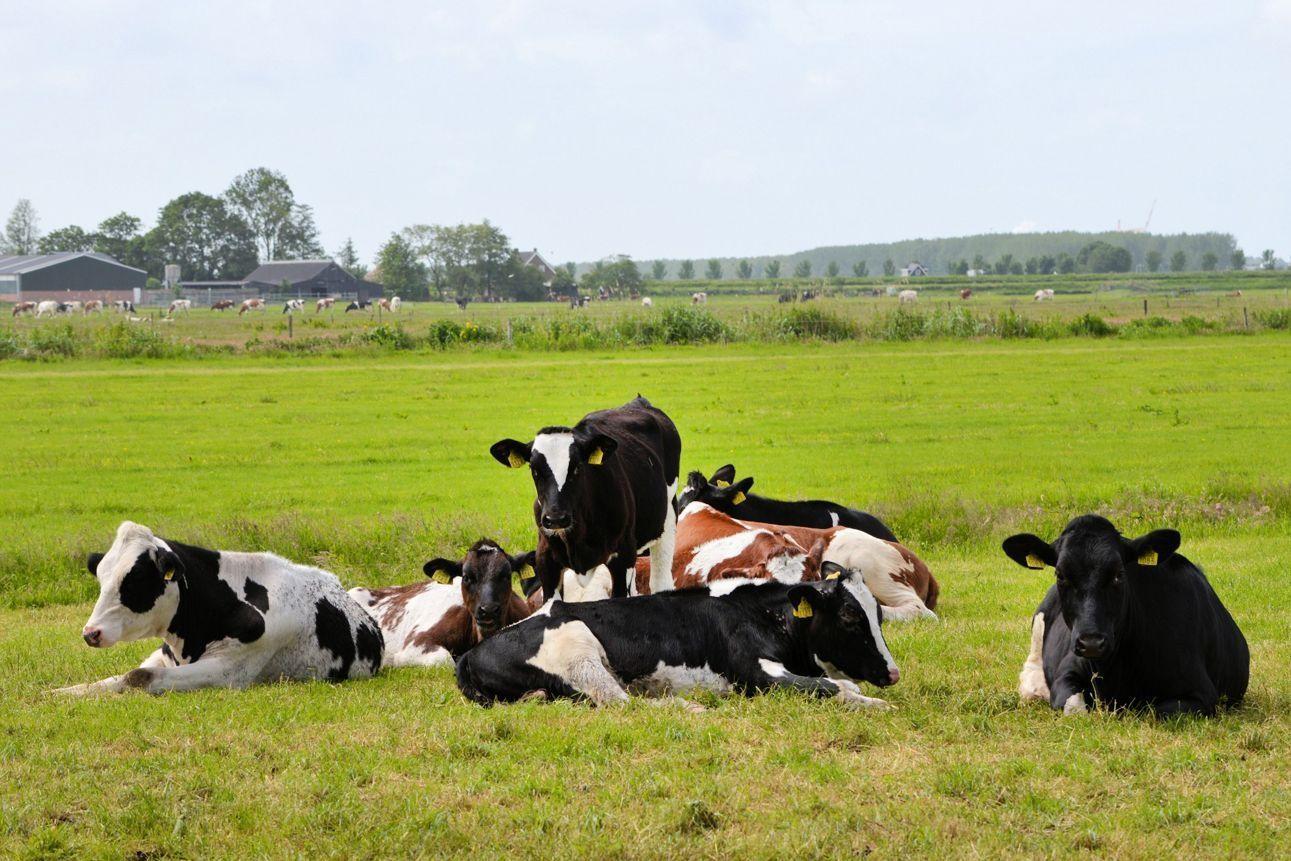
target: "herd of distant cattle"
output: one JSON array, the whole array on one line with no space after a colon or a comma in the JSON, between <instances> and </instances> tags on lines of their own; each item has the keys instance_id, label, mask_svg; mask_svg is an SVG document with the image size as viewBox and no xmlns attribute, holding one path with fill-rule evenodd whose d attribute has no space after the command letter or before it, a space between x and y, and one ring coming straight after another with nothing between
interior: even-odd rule
<instances>
[{"instance_id":1,"label":"herd of distant cattle","mask_svg":"<svg viewBox=\"0 0 1291 861\"><path fill-rule=\"evenodd\" d=\"M74 694L141 689L155 693L215 686L238 687L284 679L351 679L372 676L384 667L453 665L462 695L481 704L562 697L606 705L637 695L680 695L698 689L751 695L783 687L857 707L886 707L886 701L862 692L861 684L882 688L898 683L900 671L883 635L884 621L936 620L940 586L926 564L870 513L828 501L782 501L751 494L754 480L727 464L708 476L693 471L680 485L681 436L669 417L640 396L624 406L590 413L573 426L545 426L528 442L503 438L489 449L500 465L530 471L534 486L535 549L512 554L494 539L480 539L460 558L435 558L424 564L425 579L410 584L345 590L336 575L265 553L214 551L162 538L138 523L122 522L108 551L88 558L100 595L81 636L93 648L158 637L163 644L136 669L101 681L59 690ZM1246 641L1199 567L1178 553L1180 533L1166 528L1127 540L1102 516L1075 517L1054 542L1029 534L1013 535L1002 546L1009 558L1029 569L1053 568L1056 576L1032 618L1030 645L1019 679L1019 694L1073 715L1095 706L1207 715L1242 702L1249 678Z\"/></svg>"},{"instance_id":2,"label":"herd of distant cattle","mask_svg":"<svg viewBox=\"0 0 1291 861\"><path fill-rule=\"evenodd\" d=\"M109 308L120 314L133 315L137 313L134 303L128 300L119 300L108 303L94 299L85 301L74 300L64 301L47 300L41 301L20 301L13 305L11 317L31 315L37 318L62 316L100 314ZM211 303L210 309L214 311L230 310L236 307L239 316L251 311L266 311L269 303L265 298L255 297L236 302L231 299L220 299ZM345 311L365 311L375 307L388 312L398 313L402 305L401 297L396 296L374 300L353 300L346 306ZM170 302L165 313L166 318L172 319L179 313L189 314L193 307L193 299L178 298ZM287 299L281 312L288 314L303 311L306 307L306 299ZM315 313L333 309L338 301L333 297L321 297L314 300Z\"/></svg>"}]
</instances>

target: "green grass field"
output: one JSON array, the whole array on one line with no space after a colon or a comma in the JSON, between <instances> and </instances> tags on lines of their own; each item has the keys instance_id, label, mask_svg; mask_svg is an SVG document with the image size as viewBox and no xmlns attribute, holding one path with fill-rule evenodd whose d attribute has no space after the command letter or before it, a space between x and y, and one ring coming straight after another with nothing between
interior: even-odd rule
<instances>
[{"instance_id":1,"label":"green grass field","mask_svg":"<svg viewBox=\"0 0 1291 861\"><path fill-rule=\"evenodd\" d=\"M1071 855L1272 857L1285 852L1291 800L1287 779L1291 666L1291 482L1291 337L1278 333L1172 339L739 345L557 354L500 350L364 357L0 363L0 427L7 442L0 507L7 529L0 554L0 857L432 857L436 856L763 857ZM63 701L48 690L124 671L154 644L90 650L78 638L96 588L82 561L127 517L178 539L233 549L266 549L332 569L349 585L415 581L425 558L456 553L482 534L516 548L531 542L528 476L502 469L486 453L491 442L628 399L640 390L671 414L684 435L683 469L709 469L731 460L768 495L836 497L881 514L942 581L941 623L887 628L903 681L884 693L897 710L873 715L791 696L717 700L701 715L641 702L605 712L563 702L482 709L462 701L448 672L393 671L367 683L273 685L247 691ZM1184 532L1183 553L1204 566L1252 645L1252 688L1245 708L1210 722L1099 714L1075 721L1016 701L1029 615L1050 581L1007 561L998 541L1019 528L1052 535L1075 513L1104 512L1130 535L1168 524Z\"/></svg>"}]
</instances>

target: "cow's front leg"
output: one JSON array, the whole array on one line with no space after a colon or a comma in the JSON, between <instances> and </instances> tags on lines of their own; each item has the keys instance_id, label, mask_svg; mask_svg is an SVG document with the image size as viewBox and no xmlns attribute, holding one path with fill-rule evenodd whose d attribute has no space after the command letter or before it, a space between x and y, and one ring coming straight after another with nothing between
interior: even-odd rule
<instances>
[{"instance_id":1,"label":"cow's front leg","mask_svg":"<svg viewBox=\"0 0 1291 861\"><path fill-rule=\"evenodd\" d=\"M1060 664L1053 682L1050 686L1050 703L1053 708L1062 711L1066 715L1084 714L1088 711L1089 699L1088 695L1091 691L1090 674L1084 662L1070 654Z\"/></svg>"},{"instance_id":2,"label":"cow's front leg","mask_svg":"<svg viewBox=\"0 0 1291 861\"><path fill-rule=\"evenodd\" d=\"M621 549L606 563L611 575L611 598L621 598L628 597L628 581L629 571L635 576L635 565L636 555L635 548L630 547L626 549Z\"/></svg>"},{"instance_id":3,"label":"cow's front leg","mask_svg":"<svg viewBox=\"0 0 1291 861\"><path fill-rule=\"evenodd\" d=\"M787 670L782 663L763 658L758 661L758 669L753 675L751 688L763 690L778 687L791 688L821 698L837 698L850 708L867 708L886 709L892 707L884 700L863 695L856 684L848 680L798 675Z\"/></svg>"},{"instance_id":4,"label":"cow's front leg","mask_svg":"<svg viewBox=\"0 0 1291 861\"><path fill-rule=\"evenodd\" d=\"M212 687L244 688L255 682L266 660L248 654L227 657L221 656L208 657L190 664L176 666L142 667L135 669L121 677L124 689L137 689L156 694L172 691L186 691Z\"/></svg>"}]
</instances>

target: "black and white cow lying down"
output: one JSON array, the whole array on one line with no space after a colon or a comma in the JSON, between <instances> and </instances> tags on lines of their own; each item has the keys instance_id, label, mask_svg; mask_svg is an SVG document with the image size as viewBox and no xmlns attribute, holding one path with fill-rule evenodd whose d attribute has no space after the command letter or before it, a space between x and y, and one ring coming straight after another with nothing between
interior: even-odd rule
<instances>
[{"instance_id":1,"label":"black and white cow lying down","mask_svg":"<svg viewBox=\"0 0 1291 861\"><path fill-rule=\"evenodd\" d=\"M1105 517L1086 515L1073 519L1052 544L1032 534L1013 535L1002 544L1007 555L1022 566L1037 570L1053 566L1057 577L1033 617L1030 652L1020 675L1019 692L1023 699L1041 699L1067 714L1083 713L1096 701L1110 708L1152 708L1159 717L1183 712L1213 715L1221 703L1234 706L1242 701L1249 681L1249 651L1245 639L1200 568L1176 552L1181 540L1178 532L1164 528L1127 541Z\"/></svg>"},{"instance_id":2,"label":"black and white cow lying down","mask_svg":"<svg viewBox=\"0 0 1291 861\"><path fill-rule=\"evenodd\" d=\"M381 666L383 639L376 622L348 596L335 576L320 569L298 565L272 554L214 551L158 538L145 526L123 521L107 554L91 554L86 564L99 581L100 595L82 634L91 647L107 647L119 643L160 636L163 645L134 670L102 681L59 689L60 693L81 694L142 689L154 693L210 687L240 687L283 679L323 679L335 681L372 676Z\"/></svg>"},{"instance_id":3,"label":"black and white cow lying down","mask_svg":"<svg viewBox=\"0 0 1291 861\"><path fill-rule=\"evenodd\" d=\"M773 581L730 581L699 588L584 603L550 602L540 613L498 632L458 660L456 678L465 697L482 704L517 700L532 694L586 699L599 706L624 701L630 692L654 695L704 688L720 692L734 690L747 696L774 688L793 688L818 697L834 697L854 707L885 707L885 701L862 695L856 683L864 680L881 687L898 682L899 673L881 633L881 610L860 575L827 563L822 572L827 580L789 585Z\"/></svg>"}]
</instances>

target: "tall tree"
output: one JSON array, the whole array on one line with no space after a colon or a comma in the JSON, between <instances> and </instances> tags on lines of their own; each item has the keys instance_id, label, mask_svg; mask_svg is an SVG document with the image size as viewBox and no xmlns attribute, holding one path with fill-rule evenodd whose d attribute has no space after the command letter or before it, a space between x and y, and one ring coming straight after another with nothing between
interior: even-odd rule
<instances>
[{"instance_id":1,"label":"tall tree","mask_svg":"<svg viewBox=\"0 0 1291 861\"><path fill-rule=\"evenodd\" d=\"M2 243L4 253L19 255L37 254L40 235L38 215L34 206L29 199L21 198L16 203L7 221Z\"/></svg>"},{"instance_id":2,"label":"tall tree","mask_svg":"<svg viewBox=\"0 0 1291 861\"><path fill-rule=\"evenodd\" d=\"M751 264L748 260L742 260L737 264L736 271L737 277L742 280L749 280L753 274L753 268Z\"/></svg>"},{"instance_id":3,"label":"tall tree","mask_svg":"<svg viewBox=\"0 0 1291 861\"><path fill-rule=\"evenodd\" d=\"M694 264L692 260L687 259L682 261L679 268L678 279L685 281L693 280L694 276Z\"/></svg>"},{"instance_id":4,"label":"tall tree","mask_svg":"<svg viewBox=\"0 0 1291 861\"><path fill-rule=\"evenodd\" d=\"M124 264L149 271L160 270L154 261L150 258L140 219L123 211L101 221L93 235L94 251L113 257Z\"/></svg>"},{"instance_id":5,"label":"tall tree","mask_svg":"<svg viewBox=\"0 0 1291 861\"><path fill-rule=\"evenodd\" d=\"M775 279L780 277L781 269L781 260L770 260L764 267L764 274L767 279Z\"/></svg>"},{"instance_id":6,"label":"tall tree","mask_svg":"<svg viewBox=\"0 0 1291 861\"><path fill-rule=\"evenodd\" d=\"M1201 262L1201 269L1206 272L1215 271L1219 260L1218 255L1213 252L1208 251L1203 254Z\"/></svg>"},{"instance_id":7,"label":"tall tree","mask_svg":"<svg viewBox=\"0 0 1291 861\"><path fill-rule=\"evenodd\" d=\"M361 280L367 275L367 269L362 265L351 237L347 237L345 242L335 255L335 260L343 269L356 278Z\"/></svg>"},{"instance_id":8,"label":"tall tree","mask_svg":"<svg viewBox=\"0 0 1291 861\"><path fill-rule=\"evenodd\" d=\"M964 276L968 274L969 264L968 259L962 258L958 261L949 263L948 270L950 275Z\"/></svg>"},{"instance_id":9,"label":"tall tree","mask_svg":"<svg viewBox=\"0 0 1291 861\"><path fill-rule=\"evenodd\" d=\"M1262 252L1261 259L1261 268L1267 270L1273 270L1275 267L1276 259L1274 249L1266 249Z\"/></svg>"},{"instance_id":10,"label":"tall tree","mask_svg":"<svg viewBox=\"0 0 1291 861\"><path fill-rule=\"evenodd\" d=\"M859 278L868 277L868 265L866 260L860 260L853 264L852 269L854 276Z\"/></svg>"},{"instance_id":11,"label":"tall tree","mask_svg":"<svg viewBox=\"0 0 1291 861\"><path fill-rule=\"evenodd\" d=\"M390 237L377 253L376 261L381 273L382 285L386 294L412 298L425 298L428 294L425 266L420 262L415 251L399 233L392 233Z\"/></svg>"},{"instance_id":12,"label":"tall tree","mask_svg":"<svg viewBox=\"0 0 1291 861\"><path fill-rule=\"evenodd\" d=\"M896 267L894 261L890 258L885 259L883 266L884 275L888 277L894 276L896 272Z\"/></svg>"},{"instance_id":13,"label":"tall tree","mask_svg":"<svg viewBox=\"0 0 1291 861\"><path fill-rule=\"evenodd\" d=\"M829 278L833 279L838 277L840 272L840 265L835 261L831 260L827 265L826 274Z\"/></svg>"},{"instance_id":14,"label":"tall tree","mask_svg":"<svg viewBox=\"0 0 1291 861\"><path fill-rule=\"evenodd\" d=\"M1170 268L1172 272L1182 272L1186 267L1186 255L1184 251L1178 250L1172 254L1170 261Z\"/></svg>"},{"instance_id":15,"label":"tall tree","mask_svg":"<svg viewBox=\"0 0 1291 861\"><path fill-rule=\"evenodd\" d=\"M1163 255L1161 251L1154 249L1147 252L1146 257L1146 265L1149 272L1158 272L1163 262Z\"/></svg>"},{"instance_id":16,"label":"tall tree","mask_svg":"<svg viewBox=\"0 0 1291 861\"><path fill-rule=\"evenodd\" d=\"M1132 258L1128 249L1100 240L1096 240L1085 245L1077 255L1076 260L1085 271L1092 273L1127 272L1132 268Z\"/></svg>"},{"instance_id":17,"label":"tall tree","mask_svg":"<svg viewBox=\"0 0 1291 861\"><path fill-rule=\"evenodd\" d=\"M996 263L994 268L997 275L1003 275L1010 274L1013 267L1013 255L1005 253Z\"/></svg>"},{"instance_id":18,"label":"tall tree","mask_svg":"<svg viewBox=\"0 0 1291 861\"><path fill-rule=\"evenodd\" d=\"M812 265L810 260L804 258L795 265L794 272L794 276L801 279L810 277L812 272Z\"/></svg>"},{"instance_id":19,"label":"tall tree","mask_svg":"<svg viewBox=\"0 0 1291 861\"><path fill-rule=\"evenodd\" d=\"M1077 263L1076 259L1066 252L1061 252L1057 258L1057 271L1061 274L1071 274L1075 272L1077 267Z\"/></svg>"},{"instance_id":20,"label":"tall tree","mask_svg":"<svg viewBox=\"0 0 1291 861\"><path fill-rule=\"evenodd\" d=\"M1230 266L1232 270L1239 271L1244 270L1246 265L1246 256L1243 250L1239 248L1233 251L1230 257Z\"/></svg>"},{"instance_id":21,"label":"tall tree","mask_svg":"<svg viewBox=\"0 0 1291 861\"><path fill-rule=\"evenodd\" d=\"M160 211L156 226L145 238L149 253L158 266L173 262L180 266L182 279L190 280L219 280L244 278L256 265L256 243L247 224L236 214L231 212L223 200L200 192L192 192L170 201Z\"/></svg>"},{"instance_id":22,"label":"tall tree","mask_svg":"<svg viewBox=\"0 0 1291 861\"><path fill-rule=\"evenodd\" d=\"M56 252L84 252L93 250L94 238L77 225L71 225L55 230L41 237L38 242L38 252L44 254Z\"/></svg>"},{"instance_id":23,"label":"tall tree","mask_svg":"<svg viewBox=\"0 0 1291 861\"><path fill-rule=\"evenodd\" d=\"M972 269L982 272L988 269L985 257L980 253L974 255L972 265Z\"/></svg>"},{"instance_id":24,"label":"tall tree","mask_svg":"<svg viewBox=\"0 0 1291 861\"><path fill-rule=\"evenodd\" d=\"M706 269L706 276L708 280L720 280L723 276L723 267L719 259L709 259Z\"/></svg>"},{"instance_id":25,"label":"tall tree","mask_svg":"<svg viewBox=\"0 0 1291 861\"><path fill-rule=\"evenodd\" d=\"M661 260L657 260L653 262L651 271L653 280L657 281L661 281L665 279L667 274L667 265Z\"/></svg>"},{"instance_id":26,"label":"tall tree","mask_svg":"<svg viewBox=\"0 0 1291 861\"><path fill-rule=\"evenodd\" d=\"M234 178L224 196L227 204L248 226L253 236L262 259L266 261L323 256L318 243L318 233L310 208L296 202L293 192L284 174L259 166Z\"/></svg>"}]
</instances>

